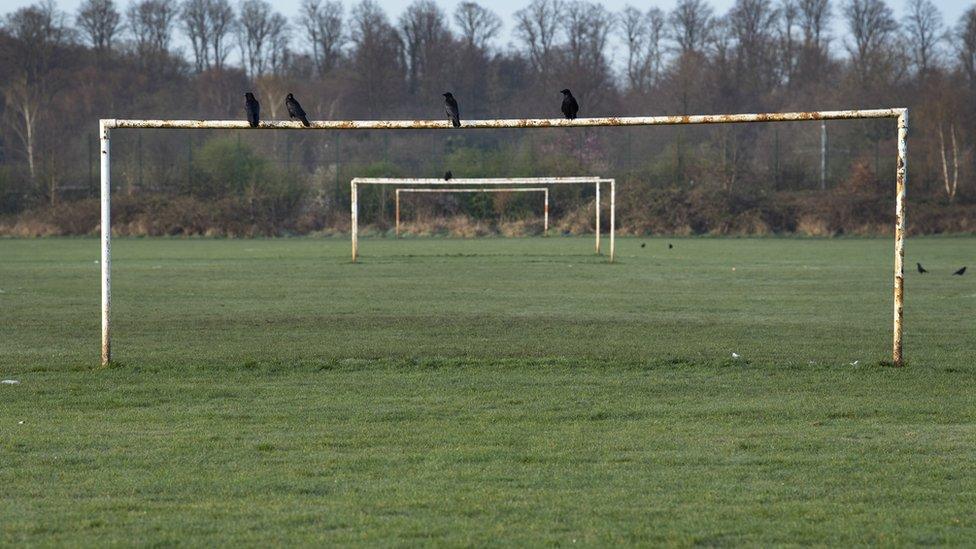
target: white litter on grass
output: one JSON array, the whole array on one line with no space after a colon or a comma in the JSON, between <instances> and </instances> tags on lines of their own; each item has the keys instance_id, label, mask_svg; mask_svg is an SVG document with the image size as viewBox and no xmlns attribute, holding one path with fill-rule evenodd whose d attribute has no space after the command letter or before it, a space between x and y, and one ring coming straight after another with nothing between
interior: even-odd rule
<instances>
[{"instance_id":1,"label":"white litter on grass","mask_svg":"<svg viewBox=\"0 0 976 549\"><path fill-rule=\"evenodd\" d=\"M18 422L18 425L22 425L26 422L22 420Z\"/></svg>"},{"instance_id":2,"label":"white litter on grass","mask_svg":"<svg viewBox=\"0 0 976 549\"><path fill-rule=\"evenodd\" d=\"M1 381L0 380L0 384L9 385L15 385L20 384L20 380L9 379L5 379Z\"/></svg>"},{"instance_id":3,"label":"white litter on grass","mask_svg":"<svg viewBox=\"0 0 976 549\"><path fill-rule=\"evenodd\" d=\"M731 357L734 359L739 359L740 357L740 355L738 353L732 352Z\"/></svg>"},{"instance_id":4,"label":"white litter on grass","mask_svg":"<svg viewBox=\"0 0 976 549\"><path fill-rule=\"evenodd\" d=\"M849 365L853 366L857 366L859 364L859 360L855 360L854 362L849 363Z\"/></svg>"}]
</instances>

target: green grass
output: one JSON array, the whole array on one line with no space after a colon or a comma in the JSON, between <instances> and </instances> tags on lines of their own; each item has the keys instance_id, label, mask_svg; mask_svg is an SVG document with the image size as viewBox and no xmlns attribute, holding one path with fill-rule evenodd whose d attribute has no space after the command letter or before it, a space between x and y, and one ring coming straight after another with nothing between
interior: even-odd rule
<instances>
[{"instance_id":1,"label":"green grass","mask_svg":"<svg viewBox=\"0 0 976 549\"><path fill-rule=\"evenodd\" d=\"M676 239L618 240L619 264L607 265L584 238L362 241L362 263L349 264L347 240L117 240L113 248L114 367L98 369L98 242L90 239L0 240L0 377L21 380L20 385L0 385L0 544L381 544L385 545L692 544L970 544L976 536L976 277L949 277L951 271L973 260L974 238L914 238L908 242L908 261L925 263L931 274L907 273L906 369L889 368L891 331L891 242L887 239Z\"/></svg>"}]
</instances>

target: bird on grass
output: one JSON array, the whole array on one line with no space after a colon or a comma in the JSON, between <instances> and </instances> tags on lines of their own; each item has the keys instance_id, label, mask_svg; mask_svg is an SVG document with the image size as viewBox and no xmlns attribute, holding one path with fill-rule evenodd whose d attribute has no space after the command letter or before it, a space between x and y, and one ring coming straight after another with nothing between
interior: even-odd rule
<instances>
[{"instance_id":1,"label":"bird on grass","mask_svg":"<svg viewBox=\"0 0 976 549\"><path fill-rule=\"evenodd\" d=\"M642 242L640 246L641 248L645 248L646 247L646 243L644 243Z\"/></svg>"},{"instance_id":2,"label":"bird on grass","mask_svg":"<svg viewBox=\"0 0 976 549\"><path fill-rule=\"evenodd\" d=\"M446 92L442 94L445 98L445 111L454 128L461 127L458 103L451 92Z\"/></svg>"},{"instance_id":3,"label":"bird on grass","mask_svg":"<svg viewBox=\"0 0 976 549\"><path fill-rule=\"evenodd\" d=\"M294 97L292 93L288 93L285 102L290 118L295 119L299 119L306 128L310 126L306 113L298 102Z\"/></svg>"},{"instance_id":4,"label":"bird on grass","mask_svg":"<svg viewBox=\"0 0 976 549\"><path fill-rule=\"evenodd\" d=\"M579 110L579 105L569 89L564 89L559 92L563 94L563 99L561 109L566 119L572 120L576 118Z\"/></svg>"},{"instance_id":5,"label":"bird on grass","mask_svg":"<svg viewBox=\"0 0 976 549\"><path fill-rule=\"evenodd\" d=\"M923 267L920 263L916 263L917 267L917 271L921 274L924 274L928 272L928 270Z\"/></svg>"},{"instance_id":6,"label":"bird on grass","mask_svg":"<svg viewBox=\"0 0 976 549\"><path fill-rule=\"evenodd\" d=\"M668 245L668 249L673 249L673 244L669 243Z\"/></svg>"},{"instance_id":7,"label":"bird on grass","mask_svg":"<svg viewBox=\"0 0 976 549\"><path fill-rule=\"evenodd\" d=\"M251 92L247 92L245 95L245 110L250 127L255 128L259 126L260 112L260 107L259 103Z\"/></svg>"},{"instance_id":8,"label":"bird on grass","mask_svg":"<svg viewBox=\"0 0 976 549\"><path fill-rule=\"evenodd\" d=\"M965 272L967 267L965 266L963 266L963 267L954 272L953 275L957 275L960 276L964 275Z\"/></svg>"},{"instance_id":9,"label":"bird on grass","mask_svg":"<svg viewBox=\"0 0 976 549\"><path fill-rule=\"evenodd\" d=\"M444 176L444 180L447 181L451 180L453 177L453 175L451 171L449 170L445 172Z\"/></svg>"}]
</instances>

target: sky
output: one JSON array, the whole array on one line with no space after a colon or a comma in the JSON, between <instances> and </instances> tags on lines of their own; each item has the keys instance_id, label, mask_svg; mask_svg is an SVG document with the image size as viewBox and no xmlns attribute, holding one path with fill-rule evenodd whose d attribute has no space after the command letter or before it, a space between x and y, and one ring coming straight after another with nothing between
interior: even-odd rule
<instances>
[{"instance_id":1,"label":"sky","mask_svg":"<svg viewBox=\"0 0 976 549\"><path fill-rule=\"evenodd\" d=\"M503 45L511 40L512 15L527 4L530 0L476 0L483 5L493 10L502 17L505 25L499 45ZM947 25L954 26L966 9L976 4L976 0L932 0L942 12ZM600 3L610 10L617 11L630 4L642 9L646 9L653 5L665 11L670 11L677 0L659 0L651 2L635 0L604 0ZM393 21L413 0L377 0ZM277 10L291 19L298 11L301 0L273 0L272 3ZM0 0L0 15L36 3L30 0ZM724 14L733 4L735 0L710 0L709 2L717 14ZM82 0L55 0L56 4L63 10L73 14ZM905 0L888 0L888 4L894 9L896 16L900 18L903 12ZM449 14L461 0L436 0ZM359 0L344 0L347 9ZM127 5L129 0L116 0L116 4ZM838 5L839 0L834 0L833 4ZM230 0L234 3L238 0Z\"/></svg>"}]
</instances>

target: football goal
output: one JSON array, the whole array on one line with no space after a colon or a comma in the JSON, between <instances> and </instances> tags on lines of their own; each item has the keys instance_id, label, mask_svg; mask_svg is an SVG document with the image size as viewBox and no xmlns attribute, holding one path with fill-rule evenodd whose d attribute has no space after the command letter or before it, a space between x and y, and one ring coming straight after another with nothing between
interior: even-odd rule
<instances>
[{"instance_id":1,"label":"football goal","mask_svg":"<svg viewBox=\"0 0 976 549\"><path fill-rule=\"evenodd\" d=\"M354 178L351 182L351 214L350 225L351 229L352 261L357 261L359 254L358 232L359 214L359 200L358 196L359 186L366 185L390 185L444 188L457 187L468 188L474 186L489 188L541 185L593 184L595 188L595 246L597 255L601 252L600 217L601 203L600 185L606 182L610 187L609 210L609 250L608 261L613 263L615 251L615 180L611 178L589 177L527 177L525 178L459 178L450 180L426 178L415 179L407 178Z\"/></svg>"},{"instance_id":2,"label":"football goal","mask_svg":"<svg viewBox=\"0 0 976 549\"><path fill-rule=\"evenodd\" d=\"M456 189L416 188L397 188L395 192L395 237L399 238L401 230L401 193L406 194L442 194L465 193L513 193L526 192L530 193L534 192L543 193L543 235L548 237L549 215L549 189L544 187L542 188L506 188Z\"/></svg>"},{"instance_id":3,"label":"football goal","mask_svg":"<svg viewBox=\"0 0 976 549\"><path fill-rule=\"evenodd\" d=\"M100 145L100 186L101 208L100 222L101 312L101 363L108 364L111 360L111 140L114 131L140 129L221 130L251 131L256 130L320 131L395 130L427 130L457 132L500 129L537 130L552 128L620 127L794 122L835 120L890 119L896 121L896 167L894 177L894 229L892 362L897 366L903 365L904 251L906 224L906 191L908 155L908 109L904 108L868 109L800 112L733 114L609 117L578 118L571 120L559 118L465 120L455 129L448 120L340 120L312 121L307 127L296 121L273 120L263 121L253 130L246 120L101 119L99 123ZM357 254L357 204L356 189L358 184L370 184L367 179L352 181L352 254L354 260ZM610 258L613 258L614 210L611 204ZM436 186L446 183L442 180L416 180L419 185ZM513 180L507 179L498 185L513 186ZM612 205L614 188L613 180L603 180L610 182ZM480 180L470 184L485 187L485 180ZM522 181L527 186L538 181Z\"/></svg>"}]
</instances>

